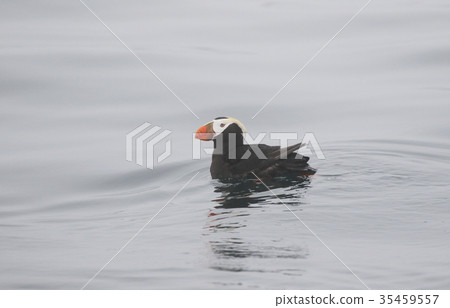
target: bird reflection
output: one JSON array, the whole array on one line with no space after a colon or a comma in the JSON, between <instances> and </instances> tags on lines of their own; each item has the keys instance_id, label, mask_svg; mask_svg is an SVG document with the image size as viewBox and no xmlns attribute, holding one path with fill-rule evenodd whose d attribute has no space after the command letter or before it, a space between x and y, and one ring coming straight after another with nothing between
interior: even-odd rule
<instances>
[{"instance_id":1,"label":"bird reflection","mask_svg":"<svg viewBox=\"0 0 450 308\"><path fill-rule=\"evenodd\" d=\"M255 180L222 180L214 182L214 190L219 196L212 201L215 205L209 212L205 235L209 237L208 244L212 253L211 268L223 271L234 271L278 272L284 275L299 275L303 274L303 269L292 267L294 260L304 259L308 254L307 250L297 238L297 233L288 235L281 232L278 216L285 220L283 203L289 206L300 203L303 196L310 184L310 178L306 177L298 178L283 177L263 180L265 184ZM261 268L263 261L253 262L255 258L259 260L266 260L272 265ZM293 260L280 263L273 263L273 259ZM263 230L256 226L262 223ZM269 187L276 196L266 188ZM267 218L258 215L269 215ZM287 212L286 215L293 215Z\"/></svg>"},{"instance_id":2,"label":"bird reflection","mask_svg":"<svg viewBox=\"0 0 450 308\"><path fill-rule=\"evenodd\" d=\"M221 194L219 198L211 200L219 204L214 208L242 208L261 205L269 202L274 199L287 200L300 196L298 194L304 192L307 187L309 187L310 181L310 177L279 177L281 178L264 179L264 184L257 180L236 180L238 179L220 180L215 183L214 191ZM287 188L281 193L274 192L277 196L268 191L267 187L269 187L271 191L281 188ZM267 194L260 195L264 192L267 192Z\"/></svg>"}]
</instances>

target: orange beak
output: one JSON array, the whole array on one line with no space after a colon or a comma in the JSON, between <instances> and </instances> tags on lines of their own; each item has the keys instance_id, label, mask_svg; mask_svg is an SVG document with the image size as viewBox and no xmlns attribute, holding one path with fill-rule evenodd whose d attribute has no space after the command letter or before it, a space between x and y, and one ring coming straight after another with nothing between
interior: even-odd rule
<instances>
[{"instance_id":1,"label":"orange beak","mask_svg":"<svg viewBox=\"0 0 450 308\"><path fill-rule=\"evenodd\" d=\"M198 139L205 141L207 141L212 140L215 135L215 133L213 129L213 122L210 122L201 127L196 131L195 138Z\"/></svg>"}]
</instances>

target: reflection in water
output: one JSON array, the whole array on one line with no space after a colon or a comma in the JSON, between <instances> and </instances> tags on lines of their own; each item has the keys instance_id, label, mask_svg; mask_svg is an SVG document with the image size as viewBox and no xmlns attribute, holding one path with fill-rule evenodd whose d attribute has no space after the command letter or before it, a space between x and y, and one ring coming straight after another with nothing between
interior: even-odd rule
<instances>
[{"instance_id":1,"label":"reflection in water","mask_svg":"<svg viewBox=\"0 0 450 308\"><path fill-rule=\"evenodd\" d=\"M207 227L208 245L212 253L211 268L222 271L244 272L266 272L297 276L304 272L303 268L298 268L298 261L306 258L308 254L304 246L299 241L297 236L299 232L290 233L277 232L282 226L272 218L276 215L289 219L290 213L286 212L284 207L278 198L288 205L299 204L306 190L310 184L310 178L280 178L263 181L278 197L274 196L261 182L253 180L231 180L214 182L214 192L221 195L212 201L218 204L210 212ZM292 262L284 262L284 268L277 268L277 259L281 258ZM263 230L253 228L259 220L258 226L264 220L267 227ZM288 264L292 265L286 268Z\"/></svg>"},{"instance_id":2,"label":"reflection in water","mask_svg":"<svg viewBox=\"0 0 450 308\"><path fill-rule=\"evenodd\" d=\"M252 205L260 205L268 203L274 198L278 204L280 198L283 202L292 203L292 198L301 197L301 195L310 184L310 177L282 177L278 178L264 180L264 182L271 190L275 190L279 188L286 188L282 193L276 192L278 199L272 193L268 191L266 186L257 180L237 180L233 179L217 181L215 187L215 192L221 193L221 197L214 200L221 205L215 207L217 208L241 208L248 207ZM258 193L267 193L259 196ZM293 203L298 203L298 199Z\"/></svg>"}]
</instances>

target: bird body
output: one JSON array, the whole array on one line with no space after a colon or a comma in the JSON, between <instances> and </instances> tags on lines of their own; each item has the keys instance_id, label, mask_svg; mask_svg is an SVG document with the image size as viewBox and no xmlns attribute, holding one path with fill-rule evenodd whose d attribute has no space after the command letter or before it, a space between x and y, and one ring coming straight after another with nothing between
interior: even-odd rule
<instances>
[{"instance_id":1,"label":"bird body","mask_svg":"<svg viewBox=\"0 0 450 308\"><path fill-rule=\"evenodd\" d=\"M303 156L295 152L301 147L301 143L295 144L284 148L262 144L244 144L243 139L243 135L245 128L239 121L230 117L220 117L208 123L197 130L196 138L203 140L212 140L214 143L214 148L210 170L211 175L213 179L241 178L239 179L255 178L255 175L260 178L268 178L284 176L302 176L315 174L316 170L310 167L308 164L309 157Z\"/></svg>"}]
</instances>

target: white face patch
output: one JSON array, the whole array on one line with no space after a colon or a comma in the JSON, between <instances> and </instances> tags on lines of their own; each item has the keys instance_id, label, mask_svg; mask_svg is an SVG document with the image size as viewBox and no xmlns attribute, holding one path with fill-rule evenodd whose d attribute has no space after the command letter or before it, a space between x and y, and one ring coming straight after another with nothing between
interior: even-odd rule
<instances>
[{"instance_id":1,"label":"white face patch","mask_svg":"<svg viewBox=\"0 0 450 308\"><path fill-rule=\"evenodd\" d=\"M245 127L243 125L239 120L229 117L226 118L222 119L217 119L213 120L213 129L215 133L216 136L220 134L230 125L234 123L237 124L242 130L244 134L246 131Z\"/></svg>"}]
</instances>

